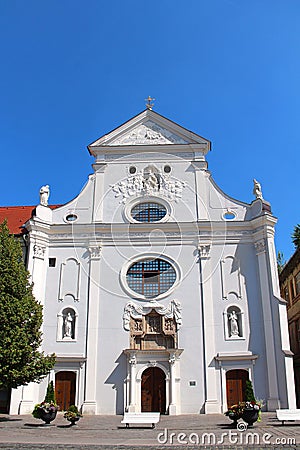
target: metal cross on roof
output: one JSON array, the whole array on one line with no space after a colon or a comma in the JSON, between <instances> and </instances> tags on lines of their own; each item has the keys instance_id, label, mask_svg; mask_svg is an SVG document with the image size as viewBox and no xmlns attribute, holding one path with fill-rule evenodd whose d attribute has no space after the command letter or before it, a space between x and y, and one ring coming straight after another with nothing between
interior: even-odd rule
<instances>
[{"instance_id":1,"label":"metal cross on roof","mask_svg":"<svg viewBox=\"0 0 300 450\"><path fill-rule=\"evenodd\" d=\"M151 98L151 96L148 96L148 98L144 100L147 101L146 105L147 109L152 110L152 109L154 105L155 104L150 102L152 102L156 99L155 98Z\"/></svg>"}]
</instances>

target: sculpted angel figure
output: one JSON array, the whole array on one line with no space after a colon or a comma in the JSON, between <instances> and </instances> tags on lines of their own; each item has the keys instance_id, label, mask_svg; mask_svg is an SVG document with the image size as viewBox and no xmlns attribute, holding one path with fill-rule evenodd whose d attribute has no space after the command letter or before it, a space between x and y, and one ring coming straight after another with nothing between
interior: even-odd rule
<instances>
[{"instance_id":1,"label":"sculpted angel figure","mask_svg":"<svg viewBox=\"0 0 300 450\"><path fill-rule=\"evenodd\" d=\"M40 196L40 204L43 206L48 206L48 201L50 193L49 185L46 185L41 187L39 192Z\"/></svg>"},{"instance_id":2,"label":"sculpted angel figure","mask_svg":"<svg viewBox=\"0 0 300 450\"><path fill-rule=\"evenodd\" d=\"M257 199L261 199L263 198L262 193L262 191L260 183L255 179L253 181L254 185L253 189L253 193Z\"/></svg>"}]
</instances>

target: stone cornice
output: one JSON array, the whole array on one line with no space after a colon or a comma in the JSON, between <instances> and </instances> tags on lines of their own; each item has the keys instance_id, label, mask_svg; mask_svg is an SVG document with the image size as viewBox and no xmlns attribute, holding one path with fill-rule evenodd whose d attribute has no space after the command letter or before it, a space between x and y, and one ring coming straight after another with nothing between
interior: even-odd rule
<instances>
[{"instance_id":1,"label":"stone cornice","mask_svg":"<svg viewBox=\"0 0 300 450\"><path fill-rule=\"evenodd\" d=\"M195 222L183 222L145 223L119 223L113 224L101 223L79 224L81 223L67 224L55 224L51 226L32 221L30 223L31 236L40 240L46 242L64 245L81 245L86 246L86 242L96 238L105 245L105 243L122 245L131 242L139 242L147 240L152 243L161 243L165 241L166 245L184 243L197 246L209 242L215 245L227 243L237 244L240 243L253 243L261 239L268 234L265 228L261 226L255 229L251 228L251 222L234 221L229 223L224 221L214 222L203 221ZM260 221L256 225L261 225Z\"/></svg>"}]
</instances>

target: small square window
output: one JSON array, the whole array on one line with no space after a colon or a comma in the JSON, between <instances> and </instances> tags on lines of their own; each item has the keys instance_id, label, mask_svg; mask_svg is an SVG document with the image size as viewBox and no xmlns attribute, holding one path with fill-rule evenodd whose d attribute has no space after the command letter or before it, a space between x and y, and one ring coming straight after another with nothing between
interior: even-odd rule
<instances>
[{"instance_id":1,"label":"small square window","mask_svg":"<svg viewBox=\"0 0 300 450\"><path fill-rule=\"evenodd\" d=\"M56 258L49 258L49 267L55 267L56 265Z\"/></svg>"}]
</instances>

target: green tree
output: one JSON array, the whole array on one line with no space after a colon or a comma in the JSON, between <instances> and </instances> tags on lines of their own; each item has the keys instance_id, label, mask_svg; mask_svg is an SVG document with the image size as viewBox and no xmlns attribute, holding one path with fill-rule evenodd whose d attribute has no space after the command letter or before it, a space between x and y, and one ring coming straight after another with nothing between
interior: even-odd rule
<instances>
[{"instance_id":1,"label":"green tree","mask_svg":"<svg viewBox=\"0 0 300 450\"><path fill-rule=\"evenodd\" d=\"M296 249L300 248L300 224L297 224L294 228L294 230L291 237L292 237L292 241Z\"/></svg>"},{"instance_id":2,"label":"green tree","mask_svg":"<svg viewBox=\"0 0 300 450\"><path fill-rule=\"evenodd\" d=\"M250 402L254 401L255 403L255 398L253 390L252 382L250 380L246 380L245 397L245 401Z\"/></svg>"},{"instance_id":3,"label":"green tree","mask_svg":"<svg viewBox=\"0 0 300 450\"><path fill-rule=\"evenodd\" d=\"M281 273L283 269L286 262L284 258L284 256L282 252L278 251L277 258L277 269L279 274Z\"/></svg>"},{"instance_id":4,"label":"green tree","mask_svg":"<svg viewBox=\"0 0 300 450\"><path fill-rule=\"evenodd\" d=\"M54 388L53 381L51 381L48 385L44 401L47 403L51 403L56 404L56 401Z\"/></svg>"},{"instance_id":5,"label":"green tree","mask_svg":"<svg viewBox=\"0 0 300 450\"><path fill-rule=\"evenodd\" d=\"M39 381L48 373L55 363L55 355L47 356L39 350L42 340L41 326L42 322L42 305L33 297L32 286L29 280L29 273L25 268L22 257L22 252L20 244L14 237L10 236L6 221L0 224L0 318L1 322L0 329L0 389L14 388L35 381Z\"/></svg>"}]
</instances>

